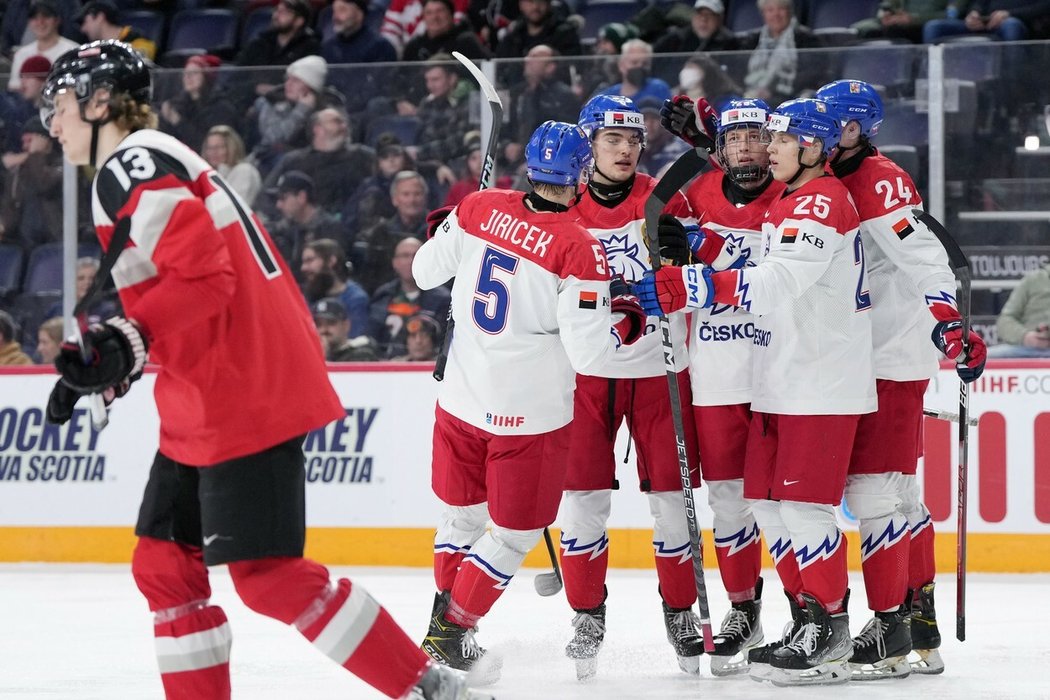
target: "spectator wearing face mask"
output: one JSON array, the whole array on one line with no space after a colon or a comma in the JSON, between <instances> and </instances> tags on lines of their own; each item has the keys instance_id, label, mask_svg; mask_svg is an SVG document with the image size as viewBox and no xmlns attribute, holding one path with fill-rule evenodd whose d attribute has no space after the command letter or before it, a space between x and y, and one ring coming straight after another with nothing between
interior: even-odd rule
<instances>
[{"instance_id":1,"label":"spectator wearing face mask","mask_svg":"<svg viewBox=\"0 0 1050 700\"><path fill-rule=\"evenodd\" d=\"M693 54L685 62L679 72L677 85L674 90L674 95L685 94L695 102L700 98L704 98L717 109L728 100L741 95L744 91L715 60L705 54Z\"/></svg>"},{"instance_id":2,"label":"spectator wearing face mask","mask_svg":"<svg viewBox=\"0 0 1050 700\"><path fill-rule=\"evenodd\" d=\"M651 77L651 69L653 49L650 44L639 39L633 39L624 43L621 54L617 64L622 81L600 91L595 94L621 95L630 98L636 102L649 98L657 99L661 102L671 98L671 90L666 82L658 78Z\"/></svg>"}]
</instances>

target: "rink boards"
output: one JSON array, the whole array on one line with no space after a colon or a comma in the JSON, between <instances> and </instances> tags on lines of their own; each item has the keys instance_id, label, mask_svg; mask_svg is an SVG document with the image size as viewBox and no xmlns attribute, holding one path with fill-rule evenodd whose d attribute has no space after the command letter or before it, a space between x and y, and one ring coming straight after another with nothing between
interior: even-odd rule
<instances>
[{"instance_id":1,"label":"rink boards","mask_svg":"<svg viewBox=\"0 0 1050 700\"><path fill-rule=\"evenodd\" d=\"M132 527L157 440L158 422L152 398L153 373L149 373L114 407L109 428L97 434L83 409L63 428L44 425L43 412L55 375L38 369L0 369L0 561L128 561L133 543ZM436 387L427 366L369 365L332 367L331 376L347 410L347 417L311 434L307 440L308 552L329 564L430 566L433 527L441 511L429 487L430 442ZM1050 363L999 362L972 386L971 411L982 420L970 433L969 510L969 570L1011 573L1050 570ZM927 418L925 463L919 477L938 532L938 567L946 571L954 570L957 442L954 425ZM623 465L628 436L622 430L616 451L621 489L615 494L610 529L610 564L619 567L644 568L653 566L647 500L637 492L633 451ZM958 411L958 383L952 370L942 370L927 394L926 407ZM842 522L851 533L851 566L859 567L855 529L848 512L841 512ZM710 512L703 506L698 513L709 543ZM546 553L541 549L532 553L528 565L545 566Z\"/></svg>"}]
</instances>

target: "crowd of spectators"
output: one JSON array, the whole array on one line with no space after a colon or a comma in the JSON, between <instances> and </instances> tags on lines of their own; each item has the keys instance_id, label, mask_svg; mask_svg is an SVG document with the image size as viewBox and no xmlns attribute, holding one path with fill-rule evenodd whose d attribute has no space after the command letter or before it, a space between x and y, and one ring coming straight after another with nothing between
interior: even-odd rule
<instances>
[{"instance_id":1,"label":"crowd of spectators","mask_svg":"<svg viewBox=\"0 0 1050 700\"><path fill-rule=\"evenodd\" d=\"M825 46L827 40L804 25L805 0L696 0L588 30L568 0L391 0L383 13L361 0L0 0L0 74L10 74L0 101L0 244L30 250L60 239L62 207L61 152L36 117L43 80L56 57L87 39L118 38L170 70L158 72L154 101L161 128L196 149L262 217L278 249L300 281L330 358L418 360L433 356L441 342L448 303L447 289L422 293L411 280L411 258L425 236L427 210L456 203L478 187L482 161L481 100L472 81L449 56L454 50L476 59L524 59L496 62L496 77L506 103L498 155L499 186L523 186L523 146L535 126L546 119L574 121L583 102L596 93L631 96L643 112L651 135L639 169L657 175L686 148L658 127L660 105L674 93L706 98L717 106L734 96L760 97L773 104L808 93L835 76L825 54L804 51ZM1045 38L1050 34L1050 1L970 0L884 0L876 15L854 25L856 39L935 42L962 32L998 39ZM206 6L250 12L269 8L269 25L233 46L179 53L124 22L126 10L153 10L170 22L181 8ZM763 26L741 33L726 27L728 3L748 3L760 10ZM50 351L39 317L40 337L21 337L22 346L45 359ZM87 221L89 173L81 173L80 221ZM11 295L0 301L19 320ZM93 241L93 233L84 225L80 240Z\"/></svg>"}]
</instances>

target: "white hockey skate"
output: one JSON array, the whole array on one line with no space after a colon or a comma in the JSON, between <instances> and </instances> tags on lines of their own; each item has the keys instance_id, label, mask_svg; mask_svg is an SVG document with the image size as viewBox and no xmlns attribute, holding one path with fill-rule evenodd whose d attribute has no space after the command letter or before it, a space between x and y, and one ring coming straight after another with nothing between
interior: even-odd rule
<instances>
[{"instance_id":1,"label":"white hockey skate","mask_svg":"<svg viewBox=\"0 0 1050 700\"><path fill-rule=\"evenodd\" d=\"M597 670L597 658L603 642L606 629L605 625L606 609L605 602L596 608L588 610L580 610L572 620L572 624L575 630L573 638L566 647L566 656L575 662L577 679L581 681L594 677Z\"/></svg>"},{"instance_id":2,"label":"white hockey skate","mask_svg":"<svg viewBox=\"0 0 1050 700\"><path fill-rule=\"evenodd\" d=\"M945 667L938 650L941 643L941 638L937 624L934 606L934 583L931 582L917 590L913 599L913 606L911 626L911 633L913 654L910 660L911 672L919 674L931 675L943 673Z\"/></svg>"},{"instance_id":3,"label":"white hockey skate","mask_svg":"<svg viewBox=\"0 0 1050 700\"><path fill-rule=\"evenodd\" d=\"M710 655L710 667L712 675L719 677L748 673L750 664L748 656L750 650L759 646L764 642L764 636L760 620L762 580L760 577L755 588L755 599L733 604L723 621L720 631L714 638L715 649Z\"/></svg>"},{"instance_id":4,"label":"white hockey skate","mask_svg":"<svg viewBox=\"0 0 1050 700\"><path fill-rule=\"evenodd\" d=\"M700 658L703 653L703 639L700 630L700 623L699 618L692 608L679 609L671 608L663 601L663 612L667 638L674 649L680 670L688 674L696 676L700 675Z\"/></svg>"},{"instance_id":5,"label":"white hockey skate","mask_svg":"<svg viewBox=\"0 0 1050 700\"><path fill-rule=\"evenodd\" d=\"M816 599L803 592L802 596L806 604L806 621L802 629L792 642L774 652L770 660L770 671L769 680L780 687L841 684L848 681L851 675L849 661L853 652L853 645L849 633L846 605L848 593L843 603L843 611L831 615Z\"/></svg>"},{"instance_id":6,"label":"white hockey skate","mask_svg":"<svg viewBox=\"0 0 1050 700\"><path fill-rule=\"evenodd\" d=\"M912 648L911 629L911 610L904 604L898 610L890 612L877 612L853 641L854 652L850 660L851 679L855 681L875 680L907 677L912 672L907 657Z\"/></svg>"},{"instance_id":7,"label":"white hockey skate","mask_svg":"<svg viewBox=\"0 0 1050 700\"><path fill-rule=\"evenodd\" d=\"M496 700L493 695L469 688L470 681L467 674L462 671L431 661L428 665L427 670L416 685L404 696L402 700Z\"/></svg>"}]
</instances>

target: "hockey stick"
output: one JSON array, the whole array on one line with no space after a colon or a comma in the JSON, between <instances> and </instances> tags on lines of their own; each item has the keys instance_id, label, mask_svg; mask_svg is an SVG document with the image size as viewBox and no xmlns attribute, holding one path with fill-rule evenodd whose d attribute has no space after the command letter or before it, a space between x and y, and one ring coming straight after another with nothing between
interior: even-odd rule
<instances>
[{"instance_id":1,"label":"hockey stick","mask_svg":"<svg viewBox=\"0 0 1050 700\"><path fill-rule=\"evenodd\" d=\"M85 341L83 335L87 328L87 310L101 291L117 259L130 238L130 219L122 218L114 229L112 237L91 285L75 306L72 313L73 317L66 325L72 329L72 336L79 348L82 359L85 365L92 363L92 349ZM108 408L101 393L89 394L92 425L96 431L102 431L108 424Z\"/></svg>"},{"instance_id":2,"label":"hockey stick","mask_svg":"<svg viewBox=\"0 0 1050 700\"><path fill-rule=\"evenodd\" d=\"M956 636L959 641L965 641L965 603L967 528L968 448L969 421L968 417L969 385L960 379L958 426L958 494L957 557L957 597ZM934 234L944 247L959 287L957 305L962 321L962 351L959 356L964 361L968 353L967 345L970 328L970 294L971 274L969 262L955 240L936 218L919 208L912 208L912 214Z\"/></svg>"},{"instance_id":3,"label":"hockey stick","mask_svg":"<svg viewBox=\"0 0 1050 700\"><path fill-rule=\"evenodd\" d=\"M534 580L535 591L542 596L547 597L555 595L562 590L563 585L563 581L554 546L549 528L544 528L544 538L553 569L552 572L537 575Z\"/></svg>"},{"instance_id":4,"label":"hockey stick","mask_svg":"<svg viewBox=\"0 0 1050 700\"><path fill-rule=\"evenodd\" d=\"M481 70L469 59L462 54L454 51L451 55L464 66L476 81L489 107L491 117L490 132L479 181L479 191L490 188L494 185L495 158L503 112L503 106L499 96L494 87ZM432 375L439 382L443 380L455 324L453 316L452 304L450 302L446 323L445 335L440 353L437 357Z\"/></svg>"},{"instance_id":5,"label":"hockey stick","mask_svg":"<svg viewBox=\"0 0 1050 700\"><path fill-rule=\"evenodd\" d=\"M959 415L955 413L926 408L924 408L922 413L926 416L950 422L959 423ZM975 427L979 424L979 420L971 415L968 419L968 424Z\"/></svg>"},{"instance_id":6,"label":"hockey stick","mask_svg":"<svg viewBox=\"0 0 1050 700\"><path fill-rule=\"evenodd\" d=\"M697 522L685 437L685 430L671 334L670 319L664 314L659 317L662 346L677 447L679 467L689 535L695 582L698 595L698 606L705 651L709 653L714 651L713 637L709 605L703 569L702 543ZM658 235L659 217L672 196L694 177L707 165L709 158L708 151L702 146L690 150L681 155L666 172L647 199L644 207L645 229L653 271L658 271L661 266Z\"/></svg>"}]
</instances>

